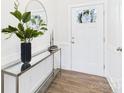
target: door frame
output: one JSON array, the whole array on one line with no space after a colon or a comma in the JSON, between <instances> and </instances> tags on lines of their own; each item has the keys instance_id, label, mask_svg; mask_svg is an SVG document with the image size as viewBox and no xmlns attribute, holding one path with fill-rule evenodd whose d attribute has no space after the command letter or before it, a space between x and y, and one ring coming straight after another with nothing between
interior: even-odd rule
<instances>
[{"instance_id":1,"label":"door frame","mask_svg":"<svg viewBox=\"0 0 124 93\"><path fill-rule=\"evenodd\" d=\"M106 23L106 19L107 21L105 11L106 10L105 6L105 2L103 1L96 1L94 2L90 2L81 4L69 5L68 8L68 27L69 35L70 49L70 64L71 62L70 67L71 71L72 69L72 19L71 12L72 8L84 6L90 6L99 5L103 5L103 76L105 76L105 58L106 44L106 32L105 34L107 26Z\"/></svg>"}]
</instances>

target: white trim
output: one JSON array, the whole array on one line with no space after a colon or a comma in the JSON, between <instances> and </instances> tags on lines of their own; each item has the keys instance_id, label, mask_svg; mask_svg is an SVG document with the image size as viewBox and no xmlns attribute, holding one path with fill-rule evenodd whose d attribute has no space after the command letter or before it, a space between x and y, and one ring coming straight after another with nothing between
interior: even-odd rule
<instances>
[{"instance_id":1,"label":"white trim","mask_svg":"<svg viewBox=\"0 0 124 93\"><path fill-rule=\"evenodd\" d=\"M87 6L94 5L104 4L104 1L98 1L100 2L96 1L91 1L93 2L84 3L80 4L70 5L67 7L71 8L83 6Z\"/></svg>"},{"instance_id":2,"label":"white trim","mask_svg":"<svg viewBox=\"0 0 124 93\"><path fill-rule=\"evenodd\" d=\"M106 75L107 80L109 84L112 89L113 93L117 93L117 90L116 87L117 89L116 85L113 80L109 75Z\"/></svg>"},{"instance_id":3,"label":"white trim","mask_svg":"<svg viewBox=\"0 0 124 93\"><path fill-rule=\"evenodd\" d=\"M40 1L42 0L28 0L27 4L26 2L25 12L27 9L29 4L34 1L38 2L44 10L46 17L46 22L48 26L48 17L44 4ZM38 8L38 10L39 10L39 9ZM36 10L35 9L35 11L36 11Z\"/></svg>"}]
</instances>

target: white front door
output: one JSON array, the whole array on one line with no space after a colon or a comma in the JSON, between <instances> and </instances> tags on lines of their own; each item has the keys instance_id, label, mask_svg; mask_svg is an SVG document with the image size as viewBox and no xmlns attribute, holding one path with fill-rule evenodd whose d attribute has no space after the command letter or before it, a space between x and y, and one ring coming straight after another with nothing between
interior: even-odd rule
<instances>
[{"instance_id":1,"label":"white front door","mask_svg":"<svg viewBox=\"0 0 124 93\"><path fill-rule=\"evenodd\" d=\"M103 8L103 4L99 4L95 5L89 5L76 7L72 7L71 10L71 29L72 37L71 35L72 41L72 70L76 71L81 72L98 75L103 75L104 71L104 55L103 57L104 49L104 39L103 41L104 35L104 24Z\"/></svg>"}]
</instances>

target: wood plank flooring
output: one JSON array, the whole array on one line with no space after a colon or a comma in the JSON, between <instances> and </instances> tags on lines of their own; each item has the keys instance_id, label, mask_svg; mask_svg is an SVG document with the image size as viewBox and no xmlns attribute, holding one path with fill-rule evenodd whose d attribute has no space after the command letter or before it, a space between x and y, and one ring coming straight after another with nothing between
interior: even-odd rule
<instances>
[{"instance_id":1,"label":"wood plank flooring","mask_svg":"<svg viewBox=\"0 0 124 93\"><path fill-rule=\"evenodd\" d=\"M112 93L111 87L109 85L107 81L104 77L94 76L96 75L91 75L83 73L82 73L71 71L62 70L62 72L61 77L59 73L51 85L48 89L46 93Z\"/></svg>"}]
</instances>

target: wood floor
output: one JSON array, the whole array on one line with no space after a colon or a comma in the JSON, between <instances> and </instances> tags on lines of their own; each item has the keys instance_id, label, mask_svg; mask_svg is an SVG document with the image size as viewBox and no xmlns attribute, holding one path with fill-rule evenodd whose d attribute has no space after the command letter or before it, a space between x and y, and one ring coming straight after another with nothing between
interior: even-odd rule
<instances>
[{"instance_id":1,"label":"wood floor","mask_svg":"<svg viewBox=\"0 0 124 93\"><path fill-rule=\"evenodd\" d=\"M62 70L62 72L61 77L59 73L49 88L46 93L112 93L112 91L106 79L105 78L93 75L92 75L81 73L70 71Z\"/></svg>"}]
</instances>

